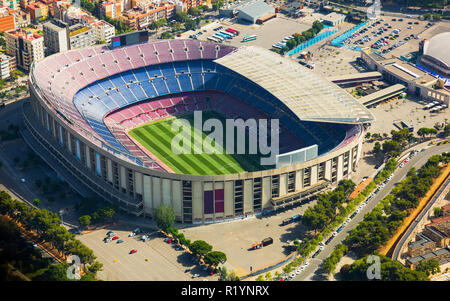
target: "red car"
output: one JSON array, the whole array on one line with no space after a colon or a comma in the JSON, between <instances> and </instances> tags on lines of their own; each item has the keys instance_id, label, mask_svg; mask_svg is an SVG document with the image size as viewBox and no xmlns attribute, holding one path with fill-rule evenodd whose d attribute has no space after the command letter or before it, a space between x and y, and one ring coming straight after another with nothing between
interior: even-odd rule
<instances>
[{"instance_id":1,"label":"red car","mask_svg":"<svg viewBox=\"0 0 450 301\"><path fill-rule=\"evenodd\" d=\"M132 249L130 252L130 254L133 254L137 252L137 250L136 249Z\"/></svg>"},{"instance_id":2,"label":"red car","mask_svg":"<svg viewBox=\"0 0 450 301\"><path fill-rule=\"evenodd\" d=\"M114 240L120 239L119 238L119 236L115 236L111 239Z\"/></svg>"}]
</instances>

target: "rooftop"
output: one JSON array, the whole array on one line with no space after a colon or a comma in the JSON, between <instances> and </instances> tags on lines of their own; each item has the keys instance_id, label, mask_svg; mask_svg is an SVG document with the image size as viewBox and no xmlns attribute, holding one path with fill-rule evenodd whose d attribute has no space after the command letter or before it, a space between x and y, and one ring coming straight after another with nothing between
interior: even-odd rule
<instances>
[{"instance_id":1,"label":"rooftop","mask_svg":"<svg viewBox=\"0 0 450 301\"><path fill-rule=\"evenodd\" d=\"M434 36L429 40L425 42L424 47L424 54L432 57L436 59L444 64L448 67L450 66L450 51L448 50L448 46L450 42L450 32L444 32Z\"/></svg>"},{"instance_id":2,"label":"rooftop","mask_svg":"<svg viewBox=\"0 0 450 301\"><path fill-rule=\"evenodd\" d=\"M346 17L345 15L334 12L331 13L323 17L322 16L322 20L326 21L330 21L331 22L341 20L341 19Z\"/></svg>"},{"instance_id":3,"label":"rooftop","mask_svg":"<svg viewBox=\"0 0 450 301\"><path fill-rule=\"evenodd\" d=\"M42 38L42 36L35 34L29 31L24 30L20 28L19 29L15 29L8 31L6 31L6 33L20 38L32 41L32 40L36 40Z\"/></svg>"},{"instance_id":4,"label":"rooftop","mask_svg":"<svg viewBox=\"0 0 450 301\"><path fill-rule=\"evenodd\" d=\"M259 85L281 101L300 119L306 121L347 123L359 123L371 121L374 117L369 110L344 90L317 74L295 62L263 48L252 46L243 46L228 55L214 61L240 74L241 74Z\"/></svg>"}]
</instances>

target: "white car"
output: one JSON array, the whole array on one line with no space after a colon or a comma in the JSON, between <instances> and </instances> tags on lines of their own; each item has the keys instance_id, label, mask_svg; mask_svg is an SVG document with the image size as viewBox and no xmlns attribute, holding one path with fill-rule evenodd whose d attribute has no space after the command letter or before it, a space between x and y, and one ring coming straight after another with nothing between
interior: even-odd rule
<instances>
[{"instance_id":1,"label":"white car","mask_svg":"<svg viewBox=\"0 0 450 301\"><path fill-rule=\"evenodd\" d=\"M333 235L333 237L337 236L337 232L334 232ZM358 212L359 212L359 211L358 210Z\"/></svg>"},{"instance_id":2,"label":"white car","mask_svg":"<svg viewBox=\"0 0 450 301\"><path fill-rule=\"evenodd\" d=\"M296 275L296 273L292 273L289 277L294 278Z\"/></svg>"},{"instance_id":3,"label":"white car","mask_svg":"<svg viewBox=\"0 0 450 301\"><path fill-rule=\"evenodd\" d=\"M20 179L21 183L25 183L27 181L23 178Z\"/></svg>"},{"instance_id":4,"label":"white car","mask_svg":"<svg viewBox=\"0 0 450 301\"><path fill-rule=\"evenodd\" d=\"M320 252L321 250L322 252L325 247L324 246L320 246L319 248Z\"/></svg>"},{"instance_id":5,"label":"white car","mask_svg":"<svg viewBox=\"0 0 450 301\"><path fill-rule=\"evenodd\" d=\"M127 236L132 237L136 235L134 232L132 232Z\"/></svg>"},{"instance_id":6,"label":"white car","mask_svg":"<svg viewBox=\"0 0 450 301\"><path fill-rule=\"evenodd\" d=\"M351 218L348 218L346 221L348 224L351 220Z\"/></svg>"},{"instance_id":7,"label":"white car","mask_svg":"<svg viewBox=\"0 0 450 301\"><path fill-rule=\"evenodd\" d=\"M305 267L309 265L309 262L307 260L304 264Z\"/></svg>"}]
</instances>

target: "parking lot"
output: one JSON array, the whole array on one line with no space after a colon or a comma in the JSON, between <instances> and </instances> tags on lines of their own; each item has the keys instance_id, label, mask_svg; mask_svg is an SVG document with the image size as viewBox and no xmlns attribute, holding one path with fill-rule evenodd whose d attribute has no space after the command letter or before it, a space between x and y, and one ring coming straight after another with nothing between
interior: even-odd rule
<instances>
[{"instance_id":1,"label":"parking lot","mask_svg":"<svg viewBox=\"0 0 450 301\"><path fill-rule=\"evenodd\" d=\"M203 27L200 30L184 32L179 38L186 39L195 34L201 32L197 37L198 40L206 41L208 37L212 36L218 31L214 31L214 29L222 26L222 30L229 28L237 30L240 32L239 36L223 41L223 45L230 45L236 47L249 45L254 46L259 46L268 49L272 48L272 45L283 40L284 37L289 36L297 32L300 33L310 28L311 24L303 23L301 19L295 19L280 17L273 19L261 25L256 24L252 25L246 25L237 23L232 20L211 23ZM252 35L258 35L256 40L243 43L241 38Z\"/></svg>"},{"instance_id":2,"label":"parking lot","mask_svg":"<svg viewBox=\"0 0 450 301\"><path fill-rule=\"evenodd\" d=\"M410 40L414 39L418 40L421 33L426 29L432 26L432 23L425 21L421 21L414 19L387 17L383 17L371 25L364 28L355 33L343 42L349 46L357 46L363 48L367 47L373 49L382 54L386 54L406 43Z\"/></svg>"},{"instance_id":3,"label":"parking lot","mask_svg":"<svg viewBox=\"0 0 450 301\"><path fill-rule=\"evenodd\" d=\"M253 217L246 220L224 223L207 225L200 227L185 228L180 230L184 235L192 241L201 239L212 245L214 250L223 251L227 256L227 261L225 265L229 271L234 270L238 276L247 275L250 271L250 267L256 270L274 263L284 258L290 253L287 248L289 242L293 241L297 238L301 239L305 236L306 230L300 221L281 226L283 220L291 217L297 214L303 214L307 207L315 205L316 200L309 203L293 209L290 209L269 217ZM273 238L273 244L254 250L249 250L252 245L259 242L268 237Z\"/></svg>"},{"instance_id":4,"label":"parking lot","mask_svg":"<svg viewBox=\"0 0 450 301\"><path fill-rule=\"evenodd\" d=\"M210 276L203 270L201 266L195 264L192 260L192 256L183 250L176 250L174 246L165 242L163 237L156 232L150 234L150 239L146 242L140 241L140 235L129 237L128 236L134 228L120 227L120 229L103 229L76 237L87 246L92 249L100 262L103 263L103 270L99 272L100 279L111 281L178 281L199 280L208 279L212 280L217 276ZM109 230L112 230L119 238L110 242L106 243L103 240ZM195 274L201 275L195 279L191 278ZM130 250L137 250L135 254L130 254ZM116 243L119 239L124 241L121 243ZM186 272L187 268L191 271Z\"/></svg>"}]
</instances>

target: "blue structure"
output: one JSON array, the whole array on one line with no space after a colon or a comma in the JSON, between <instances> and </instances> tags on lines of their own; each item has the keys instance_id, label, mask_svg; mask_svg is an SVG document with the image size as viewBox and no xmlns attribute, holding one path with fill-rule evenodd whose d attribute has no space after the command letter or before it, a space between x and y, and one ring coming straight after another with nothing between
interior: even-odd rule
<instances>
[{"instance_id":1,"label":"blue structure","mask_svg":"<svg viewBox=\"0 0 450 301\"><path fill-rule=\"evenodd\" d=\"M337 32L339 30L329 30L299 45L295 48L287 53L289 54L287 55L291 56L295 54L322 40Z\"/></svg>"},{"instance_id":2,"label":"blue structure","mask_svg":"<svg viewBox=\"0 0 450 301\"><path fill-rule=\"evenodd\" d=\"M343 42L355 32L357 31L366 25L367 25L367 22L364 22L356 26L351 29L333 40L331 43L333 46L342 47L346 45Z\"/></svg>"}]
</instances>

